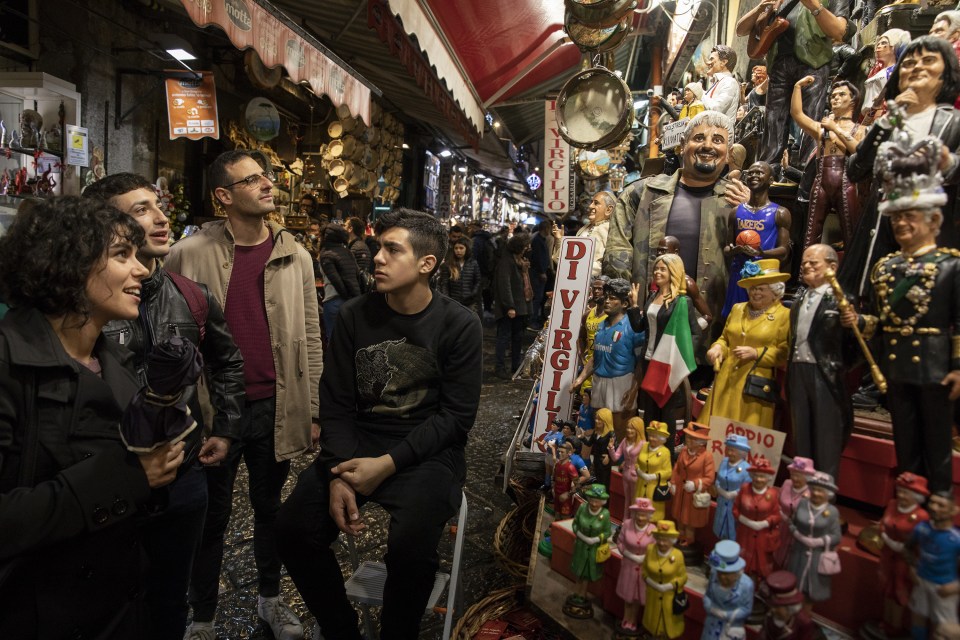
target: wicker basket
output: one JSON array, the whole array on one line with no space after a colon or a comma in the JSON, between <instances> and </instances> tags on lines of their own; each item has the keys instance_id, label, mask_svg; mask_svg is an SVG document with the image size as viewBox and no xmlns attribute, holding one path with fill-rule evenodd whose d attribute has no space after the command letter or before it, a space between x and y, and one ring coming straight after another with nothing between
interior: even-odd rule
<instances>
[{"instance_id":1,"label":"wicker basket","mask_svg":"<svg viewBox=\"0 0 960 640\"><path fill-rule=\"evenodd\" d=\"M520 607L524 600L524 585L517 585L493 592L467 609L454 627L451 636L452 640L472 640L473 637L486 622L502 616L511 611Z\"/></svg>"},{"instance_id":2,"label":"wicker basket","mask_svg":"<svg viewBox=\"0 0 960 640\"><path fill-rule=\"evenodd\" d=\"M536 522L537 509L539 501L530 500L507 513L499 524L495 532L493 549L495 557L507 573L521 579L525 579L528 571L532 542L532 530ZM525 524L532 516L534 525L529 527L530 533L526 532Z\"/></svg>"},{"instance_id":3,"label":"wicker basket","mask_svg":"<svg viewBox=\"0 0 960 640\"><path fill-rule=\"evenodd\" d=\"M539 498L539 488L543 479L537 477L525 476L512 476L509 481L509 491L516 504L521 506L531 501L537 501Z\"/></svg>"}]
</instances>

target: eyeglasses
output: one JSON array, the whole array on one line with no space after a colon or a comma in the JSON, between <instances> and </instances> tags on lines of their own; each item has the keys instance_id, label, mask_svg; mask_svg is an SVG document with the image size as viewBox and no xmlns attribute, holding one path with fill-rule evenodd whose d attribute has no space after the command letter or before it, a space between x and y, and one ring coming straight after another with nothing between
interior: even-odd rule
<instances>
[{"instance_id":1,"label":"eyeglasses","mask_svg":"<svg viewBox=\"0 0 960 640\"><path fill-rule=\"evenodd\" d=\"M921 63L924 67L929 67L934 65L942 59L936 55L926 55L919 59L915 58L910 58L902 60L900 64L901 70L911 70L915 68Z\"/></svg>"},{"instance_id":2,"label":"eyeglasses","mask_svg":"<svg viewBox=\"0 0 960 640\"><path fill-rule=\"evenodd\" d=\"M258 174L253 174L235 182L221 187L228 189L241 184L245 187L249 188L259 185L261 179L265 179L272 184L276 181L275 173L268 171Z\"/></svg>"}]
</instances>

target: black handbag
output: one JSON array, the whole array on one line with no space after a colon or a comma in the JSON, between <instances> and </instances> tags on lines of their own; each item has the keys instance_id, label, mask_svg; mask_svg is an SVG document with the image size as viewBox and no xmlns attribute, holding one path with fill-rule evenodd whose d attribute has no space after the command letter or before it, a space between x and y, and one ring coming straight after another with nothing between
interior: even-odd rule
<instances>
[{"instance_id":1,"label":"black handbag","mask_svg":"<svg viewBox=\"0 0 960 640\"><path fill-rule=\"evenodd\" d=\"M779 385L776 380L762 376L753 373L756 369L760 361L768 348L764 347L757 359L754 363L747 375L742 392L744 396L774 404L776 404L780 395L780 390Z\"/></svg>"},{"instance_id":2,"label":"black handbag","mask_svg":"<svg viewBox=\"0 0 960 640\"><path fill-rule=\"evenodd\" d=\"M675 586L675 592L673 598L672 609L674 615L683 615L688 609L690 604L688 594L677 586Z\"/></svg>"},{"instance_id":3,"label":"black handbag","mask_svg":"<svg viewBox=\"0 0 960 640\"><path fill-rule=\"evenodd\" d=\"M668 484L666 485L660 485L655 487L652 500L655 502L664 502L670 499L671 495Z\"/></svg>"}]
</instances>

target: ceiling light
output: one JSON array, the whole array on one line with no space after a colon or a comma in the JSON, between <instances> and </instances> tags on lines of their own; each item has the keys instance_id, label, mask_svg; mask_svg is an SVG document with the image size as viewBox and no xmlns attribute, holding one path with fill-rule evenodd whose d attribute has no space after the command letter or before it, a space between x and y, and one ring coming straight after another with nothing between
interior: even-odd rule
<instances>
[{"instance_id":1,"label":"ceiling light","mask_svg":"<svg viewBox=\"0 0 960 640\"><path fill-rule=\"evenodd\" d=\"M466 173L468 168L465 166L461 166L456 169L461 173Z\"/></svg>"},{"instance_id":2,"label":"ceiling light","mask_svg":"<svg viewBox=\"0 0 960 640\"><path fill-rule=\"evenodd\" d=\"M487 177L484 174L480 173L479 173L474 177L481 180Z\"/></svg>"},{"instance_id":3,"label":"ceiling light","mask_svg":"<svg viewBox=\"0 0 960 640\"><path fill-rule=\"evenodd\" d=\"M535 167L534 170L535 172L539 172L540 170L540 168L539 167Z\"/></svg>"},{"instance_id":4,"label":"ceiling light","mask_svg":"<svg viewBox=\"0 0 960 640\"><path fill-rule=\"evenodd\" d=\"M493 127L498 128L500 127L500 123L499 121L494 121L493 126Z\"/></svg>"},{"instance_id":5,"label":"ceiling light","mask_svg":"<svg viewBox=\"0 0 960 640\"><path fill-rule=\"evenodd\" d=\"M444 149L440 151L438 155L443 158L448 158L452 156L453 152L448 149Z\"/></svg>"},{"instance_id":6,"label":"ceiling light","mask_svg":"<svg viewBox=\"0 0 960 640\"><path fill-rule=\"evenodd\" d=\"M173 49L167 49L166 52L174 59L182 62L197 59L194 55L184 49L180 48L175 48Z\"/></svg>"},{"instance_id":7,"label":"ceiling light","mask_svg":"<svg viewBox=\"0 0 960 640\"><path fill-rule=\"evenodd\" d=\"M408 144L407 143L403 143L401 147L403 149L408 149L410 148Z\"/></svg>"}]
</instances>

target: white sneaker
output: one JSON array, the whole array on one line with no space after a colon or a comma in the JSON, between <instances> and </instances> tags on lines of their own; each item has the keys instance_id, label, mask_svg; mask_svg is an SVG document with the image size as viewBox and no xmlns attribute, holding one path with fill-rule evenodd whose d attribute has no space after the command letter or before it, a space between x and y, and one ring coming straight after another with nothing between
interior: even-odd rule
<instances>
[{"instance_id":1,"label":"white sneaker","mask_svg":"<svg viewBox=\"0 0 960 640\"><path fill-rule=\"evenodd\" d=\"M258 598L257 614L270 628L276 640L303 640L303 629L299 619L292 609L277 598Z\"/></svg>"},{"instance_id":2,"label":"white sneaker","mask_svg":"<svg viewBox=\"0 0 960 640\"><path fill-rule=\"evenodd\" d=\"M187 628L183 637L183 640L216 640L216 634L212 622L210 623L193 623Z\"/></svg>"}]
</instances>

